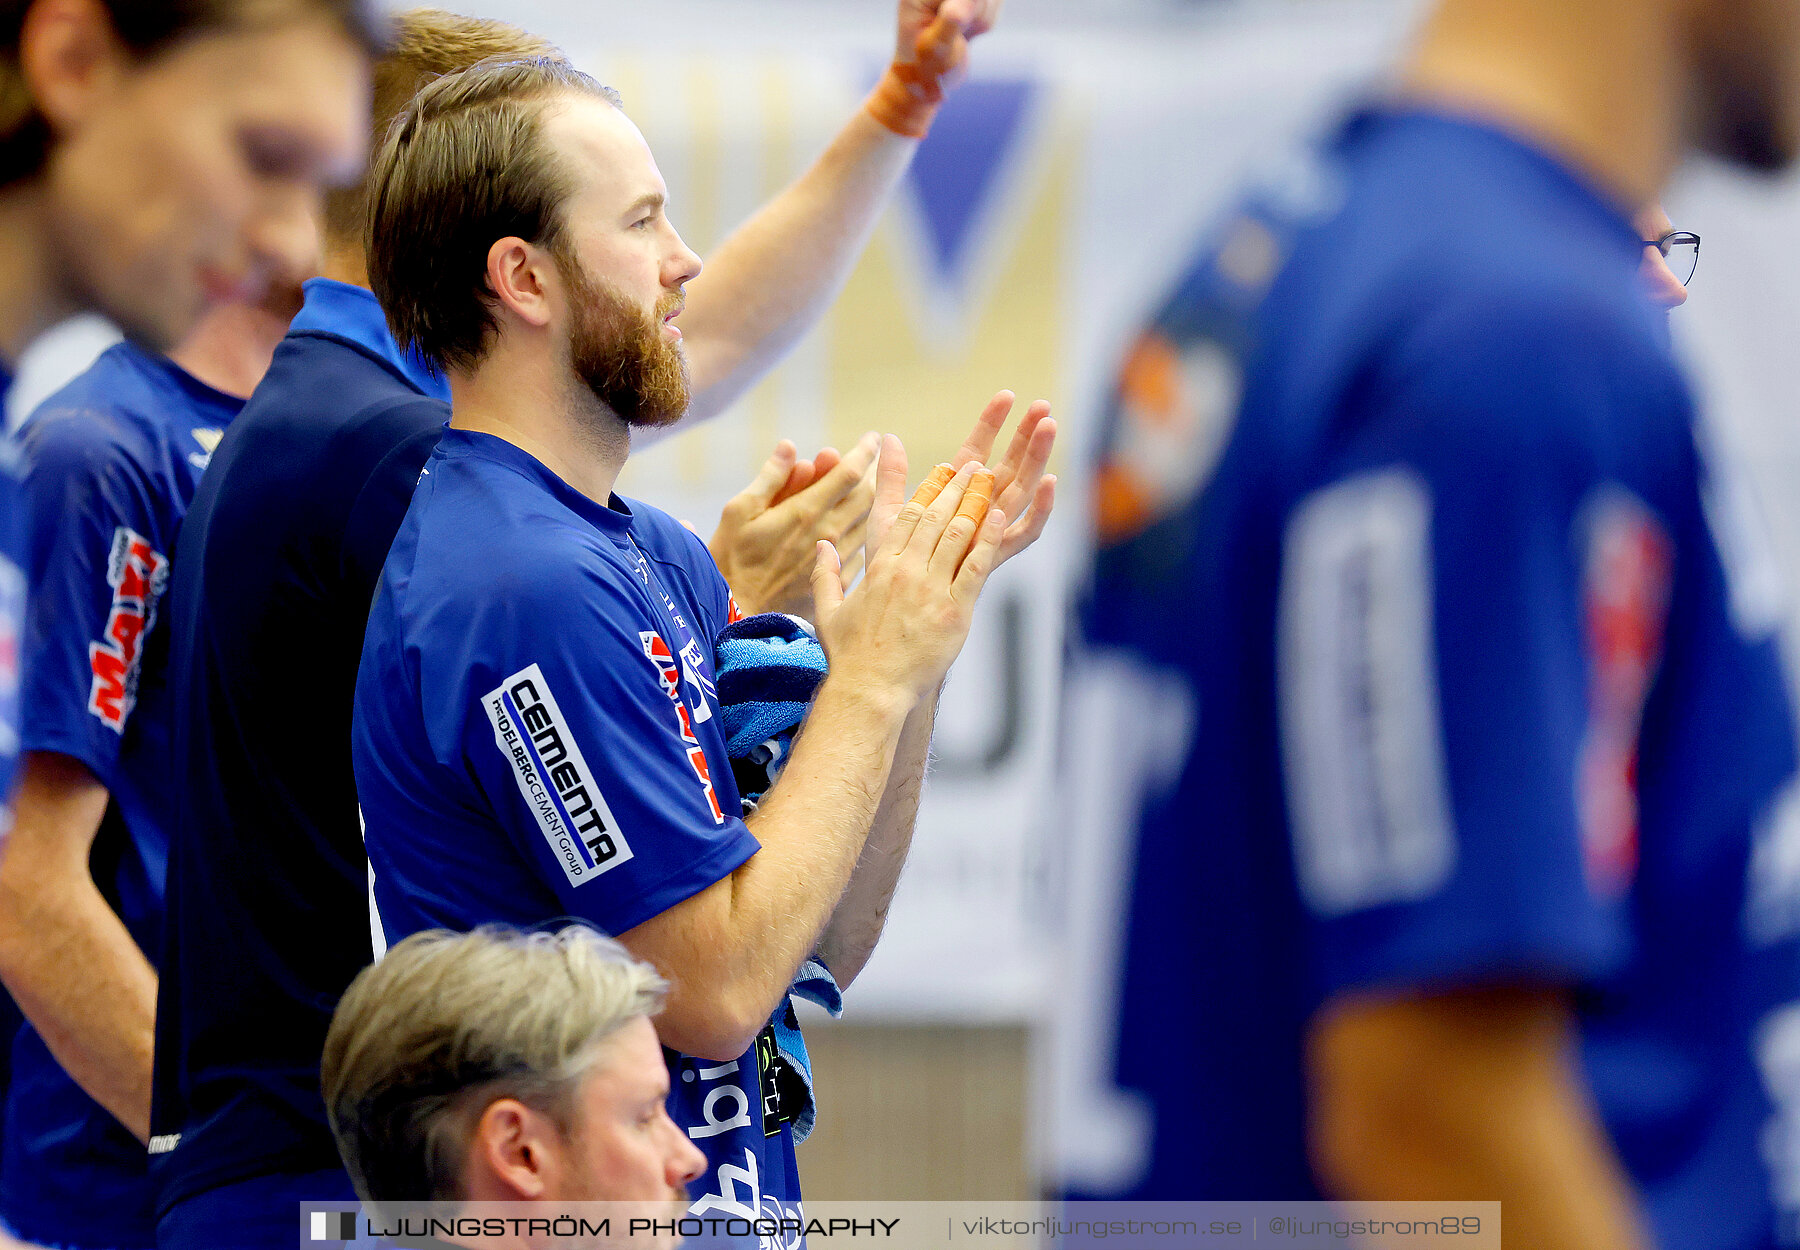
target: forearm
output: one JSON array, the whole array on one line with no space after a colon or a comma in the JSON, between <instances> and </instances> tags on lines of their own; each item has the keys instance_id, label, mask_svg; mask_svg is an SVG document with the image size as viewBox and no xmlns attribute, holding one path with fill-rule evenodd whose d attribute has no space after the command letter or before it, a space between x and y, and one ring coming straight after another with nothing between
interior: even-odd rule
<instances>
[{"instance_id":1,"label":"forearm","mask_svg":"<svg viewBox=\"0 0 1800 1250\"><path fill-rule=\"evenodd\" d=\"M682 322L693 385L692 404L679 428L717 416L769 370L816 323L842 287L918 146L917 141L892 133L860 108L812 167L718 246L700 277L690 284Z\"/></svg>"},{"instance_id":2,"label":"forearm","mask_svg":"<svg viewBox=\"0 0 1800 1250\"><path fill-rule=\"evenodd\" d=\"M670 997L656 1023L666 1045L704 1058L735 1059L784 997L801 963L816 949L822 931L844 892L876 816L902 734L907 711L847 678L827 678L781 776L748 823L763 848L727 879L621 937L634 953L655 963L671 981Z\"/></svg>"},{"instance_id":3,"label":"forearm","mask_svg":"<svg viewBox=\"0 0 1800 1250\"><path fill-rule=\"evenodd\" d=\"M993 480L966 466L928 502L917 498L904 504L905 460L897 440L888 435L880 494L889 519L863 579L847 598L835 550L821 541L813 581L821 641L834 667L819 689L782 775L748 823L762 847L731 876L620 936L633 953L654 963L674 985L657 1025L666 1045L705 1059L735 1059L783 999L800 964L814 950L843 896L880 810L909 717L939 684L967 637L972 613L1001 544L1004 526L988 506Z\"/></svg>"},{"instance_id":4,"label":"forearm","mask_svg":"<svg viewBox=\"0 0 1800 1250\"><path fill-rule=\"evenodd\" d=\"M154 1020L157 980L155 972L83 867L80 878L46 886L42 881L20 882L0 864L0 976L51 1052L75 1082L141 1140L148 1141Z\"/></svg>"},{"instance_id":5,"label":"forearm","mask_svg":"<svg viewBox=\"0 0 1800 1250\"><path fill-rule=\"evenodd\" d=\"M1648 1245L1634 1192L1576 1069L1573 1032L1546 1015L1520 1030L1516 1013L1494 1011L1492 1002L1472 994L1459 1000L1460 1024L1424 1036L1339 1020L1333 1043L1342 1062L1320 1062L1314 1047L1312 1141L1315 1162L1332 1197L1351 1200L1501 1201L1509 1240L1547 1250L1641 1250Z\"/></svg>"},{"instance_id":6,"label":"forearm","mask_svg":"<svg viewBox=\"0 0 1800 1250\"><path fill-rule=\"evenodd\" d=\"M937 702L935 697L919 705L907 718L889 777L871 829L847 887L820 940L818 952L840 987L848 987L865 967L882 934L893 897L910 848L929 762Z\"/></svg>"},{"instance_id":7,"label":"forearm","mask_svg":"<svg viewBox=\"0 0 1800 1250\"><path fill-rule=\"evenodd\" d=\"M1641 1250L1649 1245L1640 1226L1631 1189L1609 1143L1579 1099L1566 1091L1555 1099L1510 1104L1492 1099L1449 1105L1423 1097L1403 1133L1399 1124L1385 1144L1335 1169L1332 1197L1354 1200L1495 1200L1503 1202L1508 1239L1545 1250Z\"/></svg>"}]
</instances>

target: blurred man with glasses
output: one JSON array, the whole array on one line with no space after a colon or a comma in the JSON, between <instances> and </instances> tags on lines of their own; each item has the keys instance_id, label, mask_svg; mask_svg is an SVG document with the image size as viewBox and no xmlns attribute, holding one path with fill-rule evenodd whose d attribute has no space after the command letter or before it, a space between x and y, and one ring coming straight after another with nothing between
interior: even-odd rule
<instances>
[{"instance_id":1,"label":"blurred man with glasses","mask_svg":"<svg viewBox=\"0 0 1800 1250\"><path fill-rule=\"evenodd\" d=\"M1296 174L1247 197L1128 356L1101 445L1095 569L1081 612L1076 691L1111 690L1117 724L1086 715L1072 758L1140 761L1089 783L1136 827L1111 1066L1114 1105L1144 1110L1143 1155L1098 1196L1152 1199L1500 1199L1509 1243L1541 1250L1757 1250L1793 1242L1800 1208L1800 947L1793 725L1776 639L1785 618L1732 480L1710 451L1642 271L1696 251L1662 219L1637 221L1689 148L1773 171L1800 149L1800 4L1792 0L1438 0L1386 97L1351 115ZM1178 456L1154 433L1214 420L1222 431L1211 454ZM1494 241L1530 237L1530 266Z\"/></svg>"}]
</instances>

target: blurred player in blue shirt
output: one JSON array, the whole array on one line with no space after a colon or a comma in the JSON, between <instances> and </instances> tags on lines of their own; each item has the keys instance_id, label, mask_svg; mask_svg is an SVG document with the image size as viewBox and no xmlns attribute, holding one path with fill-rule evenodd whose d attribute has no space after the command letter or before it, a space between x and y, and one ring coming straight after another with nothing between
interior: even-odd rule
<instances>
[{"instance_id":1,"label":"blurred player in blue shirt","mask_svg":"<svg viewBox=\"0 0 1800 1250\"><path fill-rule=\"evenodd\" d=\"M1113 1038L1098 1060L1146 1125L1143 1155L1078 1192L1156 1198L1499 1198L1509 1242L1535 1247L1769 1247L1793 1223L1795 1140L1799 908L1784 869L1794 825L1792 721L1775 642L1781 615L1741 490L1705 434L1641 277L1646 238L1633 223L1689 142L1762 167L1785 163L1800 137L1800 6L1785 1L1447 0L1436 8L1392 98L1350 118L1316 152L1243 202L1132 351L1108 421L1098 488L1099 552L1081 610L1075 697L1120 708L1118 725L1088 716L1070 747L1131 765L1103 780L1136 830Z\"/></svg>"},{"instance_id":2,"label":"blurred player in blue shirt","mask_svg":"<svg viewBox=\"0 0 1800 1250\"><path fill-rule=\"evenodd\" d=\"M154 1003L153 963L160 945L168 836L161 822L173 773L164 636L158 616L179 528L213 450L259 379L299 302L298 278L316 264L316 251L295 250L266 305L222 307L170 358L121 342L36 410L19 433L30 465L26 478L32 537L29 573L34 610L25 635L23 747L40 782L22 794L18 832L5 846L4 873L13 887L0 892L0 929L22 938L0 946L0 968L30 1003L69 1001L68 951L81 950L85 975L106 986L108 1009L141 1030ZM32 1240L59 1245L144 1248L154 1244L153 1205L143 1142L64 1071L36 1028L27 1025L13 1045L13 1082L6 1104L0 1219ZM91 1025L84 1036L58 1039L116 1106L143 1097L101 1059L110 1029Z\"/></svg>"},{"instance_id":3,"label":"blurred player in blue shirt","mask_svg":"<svg viewBox=\"0 0 1800 1250\"><path fill-rule=\"evenodd\" d=\"M910 839L940 681L964 641L979 590L995 564L1031 541L1051 503L1043 408L1028 413L991 510L992 478L966 463L935 497L904 506L905 460L897 439L886 440L867 574L847 599L829 546L815 573L819 631L833 664L779 781L746 819L728 761L714 676L714 639L733 616L729 590L702 543L666 514L612 493L635 431L679 421L689 398L678 316L700 263L669 224L664 183L643 140L606 89L552 61L465 70L427 86L396 122L372 170L370 274L397 336L447 372L454 419L431 457L383 569L358 673L353 748L378 920L389 942L428 928L468 929L493 920L526 927L571 914L600 926L661 971L675 988L656 1024L674 1077L670 1113L708 1158L691 1194L696 1213L745 1218L798 1213L791 1108L775 1082L771 1023L804 961L815 956L845 985L869 959ZM475 152L506 170L484 202L466 195ZM1011 402L1002 395L978 428L990 441Z\"/></svg>"},{"instance_id":4,"label":"blurred player in blue shirt","mask_svg":"<svg viewBox=\"0 0 1800 1250\"><path fill-rule=\"evenodd\" d=\"M367 56L378 40L377 22L359 0L299 0L273 5L134 2L55 5L38 1L9 5L0 20L0 86L10 103L0 133L0 243L10 281L0 304L0 398L21 353L44 328L80 310L99 310L150 350L166 350L191 331L209 306L259 292L285 231L323 182L353 166L363 145L356 112L366 93ZM10 443L0 450L0 825L10 850L43 830L12 814L27 633L58 609L53 603L25 615L29 540L23 466ZM81 961L93 950L54 945L51 934L0 925L8 978L21 961ZM84 1024L113 1007L103 996L53 1002L19 989L34 1012L67 1024L67 1006ZM31 884L0 868L0 891L14 904L36 905ZM9 1057L18 1015L8 1002L0 1017L0 1049ZM27 763L18 807L25 811L40 791ZM29 1168L8 1172L10 1186L39 1185L42 1177ZM141 1053L149 1041L142 1017L135 1041Z\"/></svg>"}]
</instances>

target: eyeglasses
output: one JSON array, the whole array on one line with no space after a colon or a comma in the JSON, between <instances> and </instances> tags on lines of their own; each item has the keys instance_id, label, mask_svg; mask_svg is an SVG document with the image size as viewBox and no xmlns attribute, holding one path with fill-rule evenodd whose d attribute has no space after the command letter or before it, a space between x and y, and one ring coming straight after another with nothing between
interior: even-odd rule
<instances>
[{"instance_id":1,"label":"eyeglasses","mask_svg":"<svg viewBox=\"0 0 1800 1250\"><path fill-rule=\"evenodd\" d=\"M1690 283L1697 268L1700 245L1700 236L1690 232L1673 231L1656 240L1645 240L1644 246L1658 250L1678 282L1685 286Z\"/></svg>"}]
</instances>

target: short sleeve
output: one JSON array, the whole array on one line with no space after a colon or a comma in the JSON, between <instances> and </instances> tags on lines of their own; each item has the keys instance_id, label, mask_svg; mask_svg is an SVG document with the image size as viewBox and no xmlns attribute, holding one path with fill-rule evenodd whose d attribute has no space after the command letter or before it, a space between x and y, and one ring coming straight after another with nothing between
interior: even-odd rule
<instances>
[{"instance_id":1,"label":"short sleeve","mask_svg":"<svg viewBox=\"0 0 1800 1250\"><path fill-rule=\"evenodd\" d=\"M694 708L688 700L706 698L705 689L685 680L680 657L619 569L574 568L519 577L477 631L487 648L503 637L492 687L469 691L478 704L465 712L464 755L508 834L569 911L613 933L625 932L717 882L745 862L760 846L734 810L729 769L716 733L717 708Z\"/></svg>"},{"instance_id":2,"label":"short sleeve","mask_svg":"<svg viewBox=\"0 0 1800 1250\"><path fill-rule=\"evenodd\" d=\"M1316 928L1314 948L1325 990L1515 978L1570 985L1603 975L1625 957L1632 937L1623 898L1636 862L1636 738L1664 639L1674 530L1637 484L1667 479L1666 455L1685 409L1668 365L1609 332L1602 317L1515 315L1491 309L1436 325L1401 355L1289 516L1284 533L1276 651L1283 762L1297 879Z\"/></svg>"},{"instance_id":3,"label":"short sleeve","mask_svg":"<svg viewBox=\"0 0 1800 1250\"><path fill-rule=\"evenodd\" d=\"M82 761L108 788L115 788L121 740L135 706L141 663L169 577L169 549L152 495L104 414L79 411L59 414L25 431L28 467L25 482L29 535L28 575L30 603L23 648L22 746L24 750L60 752Z\"/></svg>"}]
</instances>

